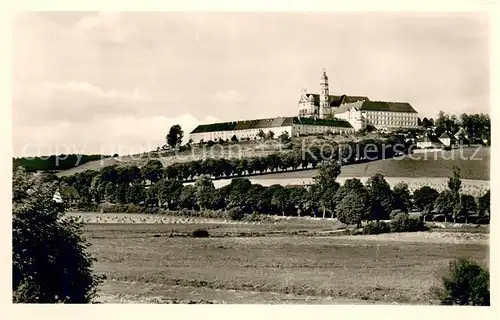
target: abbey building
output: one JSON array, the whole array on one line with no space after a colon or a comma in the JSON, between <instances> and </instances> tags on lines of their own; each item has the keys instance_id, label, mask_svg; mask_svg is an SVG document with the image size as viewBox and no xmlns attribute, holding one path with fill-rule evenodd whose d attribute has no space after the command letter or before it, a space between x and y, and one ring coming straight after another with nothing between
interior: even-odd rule
<instances>
[{"instance_id":1,"label":"abbey building","mask_svg":"<svg viewBox=\"0 0 500 320\"><path fill-rule=\"evenodd\" d=\"M377 129L409 128L417 127L418 123L418 113L409 103L403 102L371 101L368 97L364 96L330 95L329 90L328 77L324 70L320 82L320 93L309 93L303 91L298 104L298 112L299 116L323 119L341 119L349 122L355 130L360 130L366 128L369 124Z\"/></svg>"},{"instance_id":2,"label":"abbey building","mask_svg":"<svg viewBox=\"0 0 500 320\"><path fill-rule=\"evenodd\" d=\"M302 92L298 105L298 116L270 118L198 125L190 134L190 139L195 143L224 140L253 140L258 139L260 135L272 132L276 137L283 133L293 136L328 133L341 134L349 134L363 129L370 125L378 129L410 128L418 126L418 114L409 103L403 102L372 101L366 96L330 95L329 90L328 78L324 70L320 82L320 93L312 93Z\"/></svg>"}]
</instances>

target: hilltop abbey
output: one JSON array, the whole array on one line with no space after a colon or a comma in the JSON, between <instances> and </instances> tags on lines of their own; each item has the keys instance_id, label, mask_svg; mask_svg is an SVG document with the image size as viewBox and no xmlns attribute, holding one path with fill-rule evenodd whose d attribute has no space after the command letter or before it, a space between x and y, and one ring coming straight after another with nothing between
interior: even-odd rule
<instances>
[{"instance_id":1,"label":"hilltop abbey","mask_svg":"<svg viewBox=\"0 0 500 320\"><path fill-rule=\"evenodd\" d=\"M277 136L284 132L292 136L323 133L328 132L343 134L361 130L368 126L372 126L377 129L383 129L408 128L417 127L418 121L418 113L408 102L372 101L366 96L330 95L329 90L328 77L324 69L320 81L320 93L309 93L304 90L299 98L298 107L298 116L273 118L199 125L190 134L190 139L195 143L214 141L221 139L230 141L235 135L238 140L245 140L256 139L260 130L266 132L271 131Z\"/></svg>"}]
</instances>

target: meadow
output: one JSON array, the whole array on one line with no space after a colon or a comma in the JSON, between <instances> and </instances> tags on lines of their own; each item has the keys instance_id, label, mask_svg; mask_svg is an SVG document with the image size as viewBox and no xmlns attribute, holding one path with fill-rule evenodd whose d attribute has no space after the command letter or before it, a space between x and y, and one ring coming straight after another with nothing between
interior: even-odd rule
<instances>
[{"instance_id":1,"label":"meadow","mask_svg":"<svg viewBox=\"0 0 500 320\"><path fill-rule=\"evenodd\" d=\"M100 288L100 302L137 303L307 303L330 304L361 303L434 304L428 293L438 280L438 274L452 259L463 256L474 258L484 263L488 262L488 233L429 232L367 236L332 235L341 227L338 222L328 219L307 220L294 219L273 223L250 224L246 223L230 224L220 222L204 223L200 222L159 224L145 223L85 224L85 234L92 245L89 250L98 258L94 269L108 278ZM188 236L193 230L201 227L206 228L212 235L208 238L193 238Z\"/></svg>"}]
</instances>

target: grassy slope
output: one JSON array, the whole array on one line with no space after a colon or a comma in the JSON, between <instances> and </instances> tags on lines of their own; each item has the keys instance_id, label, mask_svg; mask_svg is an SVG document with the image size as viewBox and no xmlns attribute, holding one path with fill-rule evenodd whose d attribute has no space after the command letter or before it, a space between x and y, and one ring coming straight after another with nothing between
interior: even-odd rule
<instances>
[{"instance_id":1,"label":"grassy slope","mask_svg":"<svg viewBox=\"0 0 500 320\"><path fill-rule=\"evenodd\" d=\"M60 176L67 176L71 175L88 170L99 170L103 168L104 167L113 165L118 164L120 164L120 162L112 158L102 159L104 160L91 161L77 167L59 172L55 175Z\"/></svg>"},{"instance_id":2,"label":"grassy slope","mask_svg":"<svg viewBox=\"0 0 500 320\"><path fill-rule=\"evenodd\" d=\"M489 147L482 147L476 155L476 148L469 148L444 152L414 155L412 159L406 157L376 161L368 163L344 166L342 169L341 177L362 177L371 176L376 173L380 173L387 177L449 177L452 173L453 166L458 166L461 171L462 179L485 180L490 180L490 151ZM59 176L69 175L89 169L99 170L104 166L119 164L125 165L129 164L142 165L146 160L138 157L132 158L124 157L121 162L111 159L107 159L102 162L98 161L90 162L78 167L58 173ZM304 171L286 172L252 176L252 179L266 178L270 179L291 178L311 178L317 174L317 170L302 170ZM242 151L246 154L256 154L255 150L251 149L257 144L254 142L245 142L250 151ZM161 158L167 165L175 160L171 158ZM262 151L260 154L269 153L272 151ZM186 158L187 154L183 154L184 160L190 160ZM468 160L472 158L482 160ZM238 154L234 151L233 155ZM195 157L200 156L196 153Z\"/></svg>"},{"instance_id":3,"label":"grassy slope","mask_svg":"<svg viewBox=\"0 0 500 320\"><path fill-rule=\"evenodd\" d=\"M371 176L376 173L380 173L387 177L441 177L446 178L451 175L454 166L459 166L462 179L485 180L490 180L490 147L482 147L476 155L474 155L476 148L468 148L461 150L446 151L442 153L423 155L412 154L413 159L406 157L388 159L361 164L350 165L342 167L341 177L364 177ZM252 179L265 178L279 179L280 178L311 178L317 174L317 170L304 170L306 171L286 172L282 172L274 174L261 176L253 176ZM459 156L462 151L463 157ZM482 159L480 160L470 160L472 159Z\"/></svg>"},{"instance_id":4,"label":"grassy slope","mask_svg":"<svg viewBox=\"0 0 500 320\"><path fill-rule=\"evenodd\" d=\"M191 150L182 152L175 156L169 155L169 152L162 152L159 158L165 166L175 162L181 162L202 159L203 156L210 157L216 157L235 158L258 156L265 156L283 149L283 145L275 140L267 141L252 140L250 141L242 141L237 143L223 144L221 145L217 144L212 147L205 146L201 147L196 146ZM103 167L115 164L122 165L136 165L140 167L148 161L148 156L144 157L142 153L133 155L128 155L120 157L120 161L112 160L101 163L101 161L93 161L77 167L57 173L58 176L70 175L90 169L99 170ZM293 137L292 144L298 146L307 145L319 139L314 136L306 137ZM339 143L353 138L353 137L348 138L341 136L334 136L326 138L322 138L318 141L331 140ZM376 138L379 136L373 133L363 137L354 137L354 140L358 140L364 138ZM156 152L151 153L156 156Z\"/></svg>"},{"instance_id":5,"label":"grassy slope","mask_svg":"<svg viewBox=\"0 0 500 320\"><path fill-rule=\"evenodd\" d=\"M363 238L355 239L348 237L283 237L217 238L197 239L191 238L145 237L139 226L130 227L125 225L109 227L87 225L87 233L92 243L91 251L95 253L97 258L96 271L107 274L108 280L102 288L104 296L127 294L133 295L136 299L151 296L176 299L191 299L220 300L231 303L266 303L295 302L304 303L308 299L346 299L429 304L428 291L436 280L436 272L447 265L450 260L460 256L466 256L488 262L488 246L480 243L468 243L397 241L379 241ZM157 225L158 230L169 227Z\"/></svg>"}]
</instances>

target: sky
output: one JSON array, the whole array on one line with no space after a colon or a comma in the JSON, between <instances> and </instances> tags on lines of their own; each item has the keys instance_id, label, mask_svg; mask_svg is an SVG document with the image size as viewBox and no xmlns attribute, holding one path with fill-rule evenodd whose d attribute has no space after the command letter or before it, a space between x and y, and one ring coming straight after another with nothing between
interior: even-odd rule
<instances>
[{"instance_id":1,"label":"sky","mask_svg":"<svg viewBox=\"0 0 500 320\"><path fill-rule=\"evenodd\" d=\"M337 13L333 12L313 13L247 13L143 12L139 13L85 12L23 12L15 17L13 25L13 147L14 157L67 153L105 154L146 152L165 143L165 136L172 125L180 124L187 137L198 124L280 116L295 116L301 91L318 92L322 70L326 69L329 78L330 94L340 94L368 96L371 100L408 101L424 117L434 117L440 109L450 114L489 112L490 88L489 19L484 13Z\"/></svg>"}]
</instances>

